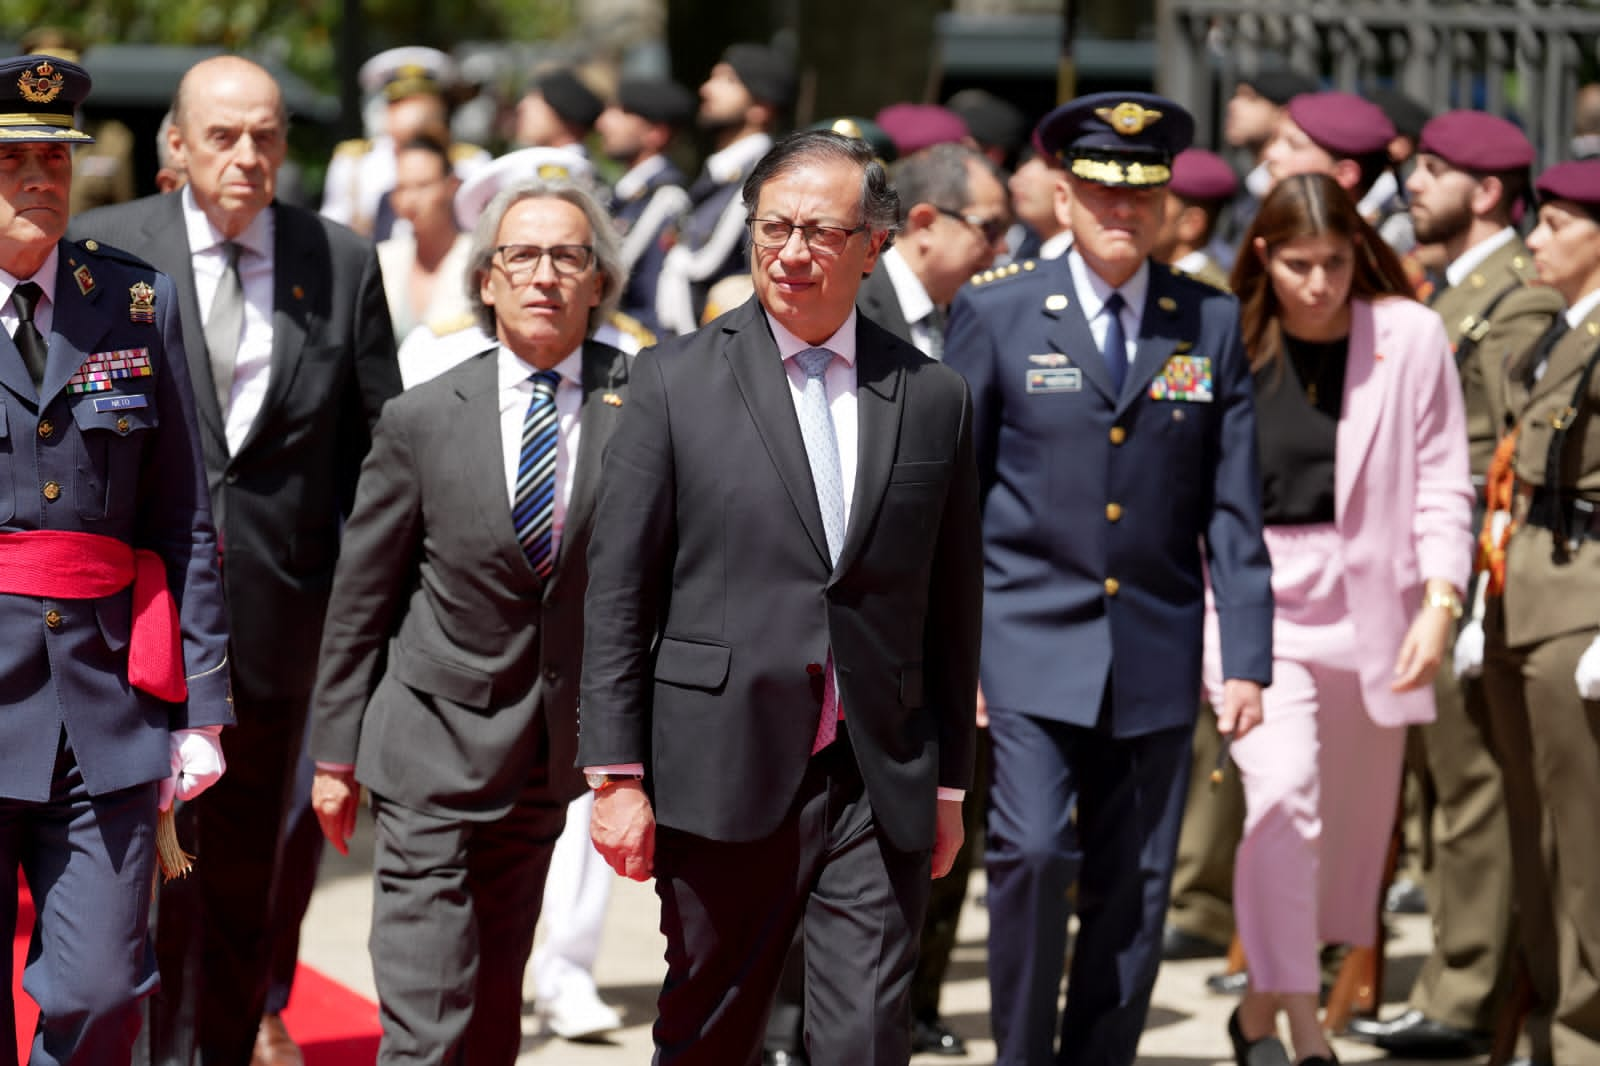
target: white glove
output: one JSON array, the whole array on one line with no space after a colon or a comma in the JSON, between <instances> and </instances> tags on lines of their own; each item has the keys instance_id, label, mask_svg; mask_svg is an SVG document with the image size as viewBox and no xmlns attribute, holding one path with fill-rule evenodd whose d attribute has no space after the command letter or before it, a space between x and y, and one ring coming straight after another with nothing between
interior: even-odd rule
<instances>
[{"instance_id":1,"label":"white glove","mask_svg":"<svg viewBox=\"0 0 1600 1066\"><path fill-rule=\"evenodd\" d=\"M186 802L196 797L220 779L227 767L220 743L221 725L176 731L170 735L170 755L171 775L159 782L158 798L160 810L165 811L172 805L175 797Z\"/></svg>"},{"instance_id":2,"label":"white glove","mask_svg":"<svg viewBox=\"0 0 1600 1066\"><path fill-rule=\"evenodd\" d=\"M1585 700L1600 700L1600 636L1589 646L1580 658L1575 673L1575 679L1580 697Z\"/></svg>"},{"instance_id":3,"label":"white glove","mask_svg":"<svg viewBox=\"0 0 1600 1066\"><path fill-rule=\"evenodd\" d=\"M1485 638L1481 621L1474 617L1463 626L1454 645L1453 662L1454 674L1459 679L1470 679L1480 677L1483 669Z\"/></svg>"}]
</instances>

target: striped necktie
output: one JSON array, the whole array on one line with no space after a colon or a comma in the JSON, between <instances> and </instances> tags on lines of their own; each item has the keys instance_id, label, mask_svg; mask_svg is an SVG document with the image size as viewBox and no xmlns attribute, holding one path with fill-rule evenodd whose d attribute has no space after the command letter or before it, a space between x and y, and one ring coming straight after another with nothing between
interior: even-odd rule
<instances>
[{"instance_id":1,"label":"striped necktie","mask_svg":"<svg viewBox=\"0 0 1600 1066\"><path fill-rule=\"evenodd\" d=\"M532 374L533 395L524 418L517 478L512 507L512 517L517 538L533 570L543 580L549 577L554 563L553 522L556 491L555 474L558 433L558 420L555 397L559 376L553 369Z\"/></svg>"}]
</instances>

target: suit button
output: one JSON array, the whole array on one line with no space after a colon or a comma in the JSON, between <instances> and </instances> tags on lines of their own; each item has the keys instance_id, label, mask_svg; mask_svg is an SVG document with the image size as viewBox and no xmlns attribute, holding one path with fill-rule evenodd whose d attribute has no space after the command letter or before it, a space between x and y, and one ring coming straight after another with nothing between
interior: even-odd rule
<instances>
[{"instance_id":1,"label":"suit button","mask_svg":"<svg viewBox=\"0 0 1600 1066\"><path fill-rule=\"evenodd\" d=\"M44 484L42 488L42 492L45 499L52 502L56 501L61 495L61 486L56 481L49 481Z\"/></svg>"},{"instance_id":2,"label":"suit button","mask_svg":"<svg viewBox=\"0 0 1600 1066\"><path fill-rule=\"evenodd\" d=\"M1120 583L1114 578L1107 578L1104 582L1104 586L1105 593L1109 596L1116 596L1120 588Z\"/></svg>"},{"instance_id":3,"label":"suit button","mask_svg":"<svg viewBox=\"0 0 1600 1066\"><path fill-rule=\"evenodd\" d=\"M52 421L48 419L40 420L37 428L38 436L42 439L48 439L53 435L54 429Z\"/></svg>"},{"instance_id":4,"label":"suit button","mask_svg":"<svg viewBox=\"0 0 1600 1066\"><path fill-rule=\"evenodd\" d=\"M120 417L116 423L116 430L121 434L128 434L130 427L129 420L125 417Z\"/></svg>"},{"instance_id":5,"label":"suit button","mask_svg":"<svg viewBox=\"0 0 1600 1066\"><path fill-rule=\"evenodd\" d=\"M545 681L553 683L559 680L560 676L560 671L558 667L552 665L544 668L543 673L543 677Z\"/></svg>"},{"instance_id":6,"label":"suit button","mask_svg":"<svg viewBox=\"0 0 1600 1066\"><path fill-rule=\"evenodd\" d=\"M1106 505L1105 510L1106 519L1110 522L1114 523L1119 521L1123 513L1123 509L1119 503L1111 502Z\"/></svg>"},{"instance_id":7,"label":"suit button","mask_svg":"<svg viewBox=\"0 0 1600 1066\"><path fill-rule=\"evenodd\" d=\"M58 610L50 609L45 613L44 620L48 628L53 630L59 628L62 623L62 616Z\"/></svg>"},{"instance_id":8,"label":"suit button","mask_svg":"<svg viewBox=\"0 0 1600 1066\"><path fill-rule=\"evenodd\" d=\"M1126 440L1127 432L1125 428L1121 426L1114 426L1109 432L1109 440L1112 445L1120 445Z\"/></svg>"}]
</instances>

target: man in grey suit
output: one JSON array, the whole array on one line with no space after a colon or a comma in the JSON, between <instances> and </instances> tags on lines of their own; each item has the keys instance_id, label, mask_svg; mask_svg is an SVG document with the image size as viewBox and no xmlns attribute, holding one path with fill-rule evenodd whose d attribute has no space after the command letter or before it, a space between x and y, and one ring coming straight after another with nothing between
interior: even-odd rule
<instances>
[{"instance_id":1,"label":"man in grey suit","mask_svg":"<svg viewBox=\"0 0 1600 1066\"><path fill-rule=\"evenodd\" d=\"M978 504L968 396L962 380L855 311L856 295L896 222L896 198L866 142L822 130L787 137L758 163L743 187L757 298L690 336L670 341L638 358L630 401L607 452L590 551L579 759L597 790L591 835L614 869L638 880L655 875L669 964L654 1034L660 1066L745 1064L755 1059L775 984L796 927L804 923L808 1049L817 1063L905 1062L909 1056L908 989L930 878L947 872L962 839L961 799L970 783L981 575Z\"/></svg>"},{"instance_id":2,"label":"man in grey suit","mask_svg":"<svg viewBox=\"0 0 1600 1066\"><path fill-rule=\"evenodd\" d=\"M371 790L377 827L371 944L383 1029L378 1062L514 1063L519 1046L522 976L531 950L550 854L584 782L575 765L586 564L602 450L627 399L627 356L587 337L614 310L626 278L618 242L604 209L586 189L561 178L514 184L498 193L475 227L469 263L478 325L500 343L388 404L363 470L336 577L314 695L309 749L318 766L312 802L327 838L343 852L356 814L359 781Z\"/></svg>"},{"instance_id":3,"label":"man in grey suit","mask_svg":"<svg viewBox=\"0 0 1600 1066\"><path fill-rule=\"evenodd\" d=\"M163 887L155 934L163 985L150 1010L151 1057L164 1063L243 1066L251 1059L266 996L270 920L279 871L279 839L303 734L323 618L339 548L340 529L380 408L401 387L377 259L371 243L311 213L275 202L276 174L286 155L287 120L280 90L266 70L237 56L218 56L191 67L176 94L169 146L190 180L184 191L91 211L73 221L70 232L135 252L172 278L195 397L200 437L222 559L237 726L222 737L230 770L221 784L181 813L178 826L199 859L194 876Z\"/></svg>"}]
</instances>

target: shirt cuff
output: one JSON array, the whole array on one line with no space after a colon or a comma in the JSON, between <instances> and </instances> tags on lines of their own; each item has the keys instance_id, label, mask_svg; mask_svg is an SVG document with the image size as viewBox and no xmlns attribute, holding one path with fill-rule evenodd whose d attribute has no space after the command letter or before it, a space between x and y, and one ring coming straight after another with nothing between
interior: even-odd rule
<instances>
[{"instance_id":1,"label":"shirt cuff","mask_svg":"<svg viewBox=\"0 0 1600 1066\"><path fill-rule=\"evenodd\" d=\"M937 798L940 800L946 800L963 801L966 793L965 789L952 788L940 786L937 790Z\"/></svg>"},{"instance_id":2,"label":"shirt cuff","mask_svg":"<svg viewBox=\"0 0 1600 1066\"><path fill-rule=\"evenodd\" d=\"M632 763L630 764L621 764L594 766L587 766L583 768L585 774L606 774L618 776L634 776L642 778L645 772L643 763Z\"/></svg>"},{"instance_id":3,"label":"shirt cuff","mask_svg":"<svg viewBox=\"0 0 1600 1066\"><path fill-rule=\"evenodd\" d=\"M315 764L316 770L323 772L341 774L353 773L356 766L352 763L342 763L317 760Z\"/></svg>"}]
</instances>

